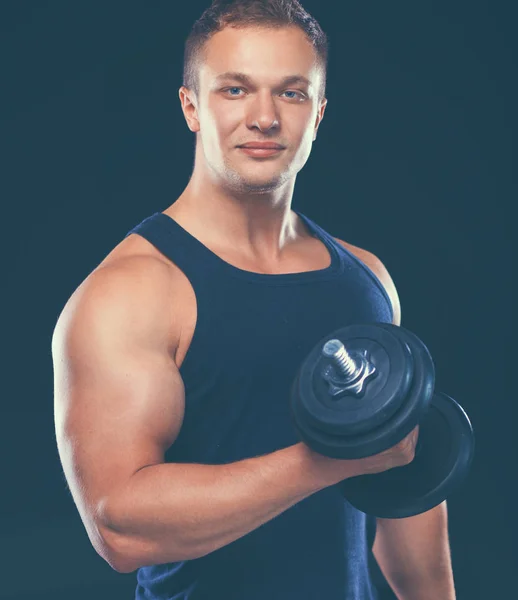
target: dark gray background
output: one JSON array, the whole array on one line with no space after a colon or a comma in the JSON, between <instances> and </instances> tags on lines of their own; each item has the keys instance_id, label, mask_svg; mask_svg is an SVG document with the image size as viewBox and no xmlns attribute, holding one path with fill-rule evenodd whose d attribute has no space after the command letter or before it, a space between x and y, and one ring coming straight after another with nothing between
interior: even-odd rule
<instances>
[{"instance_id":1,"label":"dark gray background","mask_svg":"<svg viewBox=\"0 0 518 600\"><path fill-rule=\"evenodd\" d=\"M303 2L329 35L331 44L327 112L309 161L297 180L293 205L336 236L374 252L384 261L400 291L404 326L416 332L428 345L437 365L437 387L459 400L471 417L477 436L476 460L466 485L449 499L451 545L459 599L512 597L517 560L515 507L516 407L514 356L514 265L512 249L516 198L516 23L513 1ZM12 0L0 4L0 127L4 327L1 512L0 517L1 599L132 598L136 574L122 575L111 570L91 547L65 483L57 453L54 434L51 335L58 315L73 290L136 223L169 205L183 191L192 170L193 138L185 123L178 100L185 37L208 2Z\"/></svg>"}]
</instances>

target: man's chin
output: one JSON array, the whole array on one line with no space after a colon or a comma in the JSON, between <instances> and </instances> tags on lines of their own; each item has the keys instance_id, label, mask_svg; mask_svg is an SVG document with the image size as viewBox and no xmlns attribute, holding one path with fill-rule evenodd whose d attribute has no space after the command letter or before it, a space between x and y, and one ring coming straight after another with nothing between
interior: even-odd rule
<instances>
[{"instance_id":1,"label":"man's chin","mask_svg":"<svg viewBox=\"0 0 518 600\"><path fill-rule=\"evenodd\" d=\"M240 191L251 194L257 194L273 192L281 187L282 183L279 179L271 180L258 180L242 179L239 185Z\"/></svg>"},{"instance_id":2,"label":"man's chin","mask_svg":"<svg viewBox=\"0 0 518 600\"><path fill-rule=\"evenodd\" d=\"M267 177L263 176L264 177L258 176L254 177L249 174L244 175L241 173L236 173L237 178L233 181L244 191L248 191L250 193L264 193L274 191L283 185L288 179L285 174L279 174L273 177L271 175Z\"/></svg>"}]
</instances>

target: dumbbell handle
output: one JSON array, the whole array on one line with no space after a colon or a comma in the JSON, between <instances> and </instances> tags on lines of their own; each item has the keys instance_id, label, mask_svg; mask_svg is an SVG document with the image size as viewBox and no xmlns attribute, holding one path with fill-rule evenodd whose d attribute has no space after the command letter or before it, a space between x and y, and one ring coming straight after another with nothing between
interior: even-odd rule
<instances>
[{"instance_id":1,"label":"dumbbell handle","mask_svg":"<svg viewBox=\"0 0 518 600\"><path fill-rule=\"evenodd\" d=\"M346 380L351 381L359 375L361 368L354 360L340 340L336 339L331 339L324 346L322 352L325 357L331 359L335 367L337 367Z\"/></svg>"},{"instance_id":2,"label":"dumbbell handle","mask_svg":"<svg viewBox=\"0 0 518 600\"><path fill-rule=\"evenodd\" d=\"M336 339L332 339L325 344L322 350L322 355L331 360L333 365L339 372L339 380L333 373L328 370L324 371L323 376L328 382L330 386L330 393L334 396L345 391L358 396L362 393L365 382L376 373L376 369L372 363L368 360L365 353L359 356L358 362L351 355L340 340Z\"/></svg>"}]
</instances>

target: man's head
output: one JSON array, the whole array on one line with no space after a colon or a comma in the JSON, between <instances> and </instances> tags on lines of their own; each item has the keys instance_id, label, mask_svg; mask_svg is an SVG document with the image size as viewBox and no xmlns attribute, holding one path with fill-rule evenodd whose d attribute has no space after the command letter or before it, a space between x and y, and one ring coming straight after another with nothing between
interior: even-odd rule
<instances>
[{"instance_id":1,"label":"man's head","mask_svg":"<svg viewBox=\"0 0 518 600\"><path fill-rule=\"evenodd\" d=\"M327 37L318 23L301 5L297 0L213 0L212 4L195 23L185 43L185 49L183 73L183 85L198 96L199 86L198 72L200 64L204 59L205 44L217 33L228 26L239 28L255 27L275 30L288 27L298 27L305 35L314 48L321 71L321 83L318 93L319 100L325 99L325 89L328 60L328 42Z\"/></svg>"},{"instance_id":2,"label":"man's head","mask_svg":"<svg viewBox=\"0 0 518 600\"><path fill-rule=\"evenodd\" d=\"M275 189L296 175L308 159L326 104L325 93L328 47L326 36L318 24L301 6L297 0L214 0L211 6L195 24L186 42L184 65L184 84L180 91L184 113L191 130L197 133L197 141L203 151L203 159L213 173L237 190L244 192L265 192ZM238 147L243 143L269 141L283 145L285 149L270 158L251 158Z\"/></svg>"}]
</instances>

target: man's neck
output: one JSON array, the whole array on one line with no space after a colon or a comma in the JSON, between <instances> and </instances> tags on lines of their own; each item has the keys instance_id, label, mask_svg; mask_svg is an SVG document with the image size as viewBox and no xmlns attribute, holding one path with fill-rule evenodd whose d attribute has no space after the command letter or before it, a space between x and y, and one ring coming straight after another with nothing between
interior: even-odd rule
<instances>
[{"instance_id":1,"label":"man's neck","mask_svg":"<svg viewBox=\"0 0 518 600\"><path fill-rule=\"evenodd\" d=\"M306 235L299 218L291 209L291 198L282 200L275 204L265 196L251 197L245 200L238 199L213 192L193 194L187 187L177 201L164 211L193 235L209 245L222 248L230 248L240 255L266 262L274 262L280 259L284 250Z\"/></svg>"}]
</instances>

